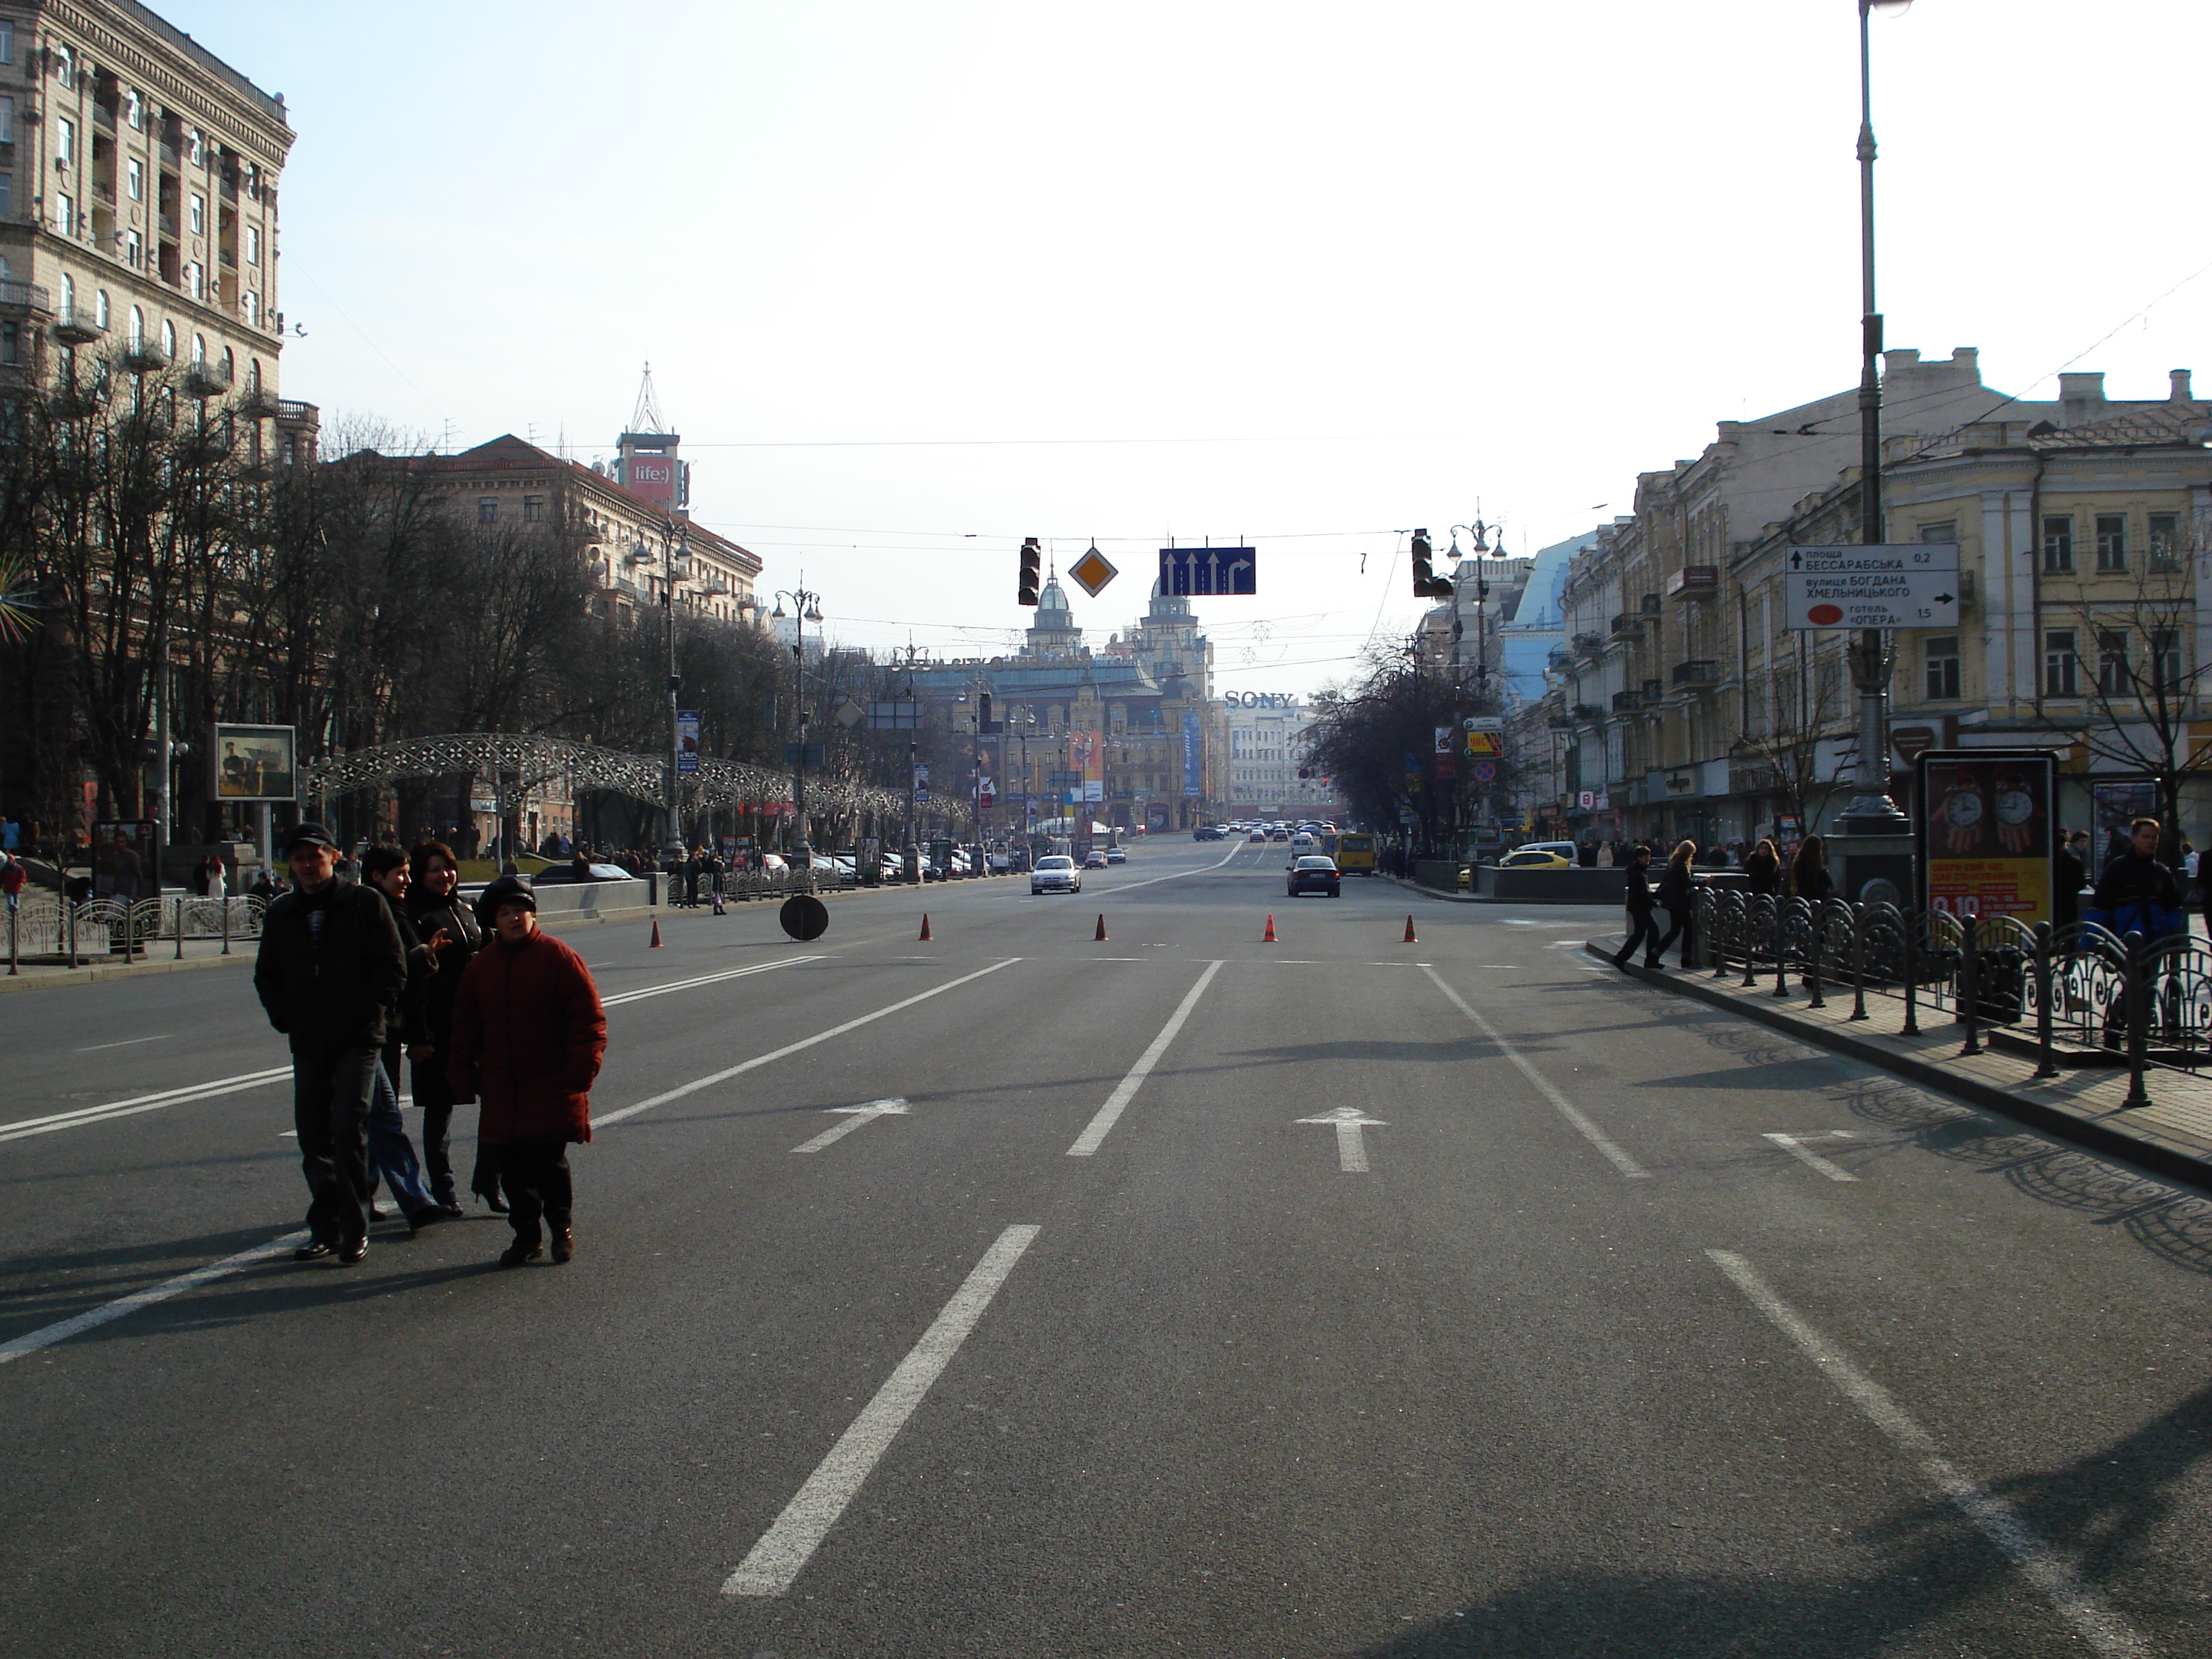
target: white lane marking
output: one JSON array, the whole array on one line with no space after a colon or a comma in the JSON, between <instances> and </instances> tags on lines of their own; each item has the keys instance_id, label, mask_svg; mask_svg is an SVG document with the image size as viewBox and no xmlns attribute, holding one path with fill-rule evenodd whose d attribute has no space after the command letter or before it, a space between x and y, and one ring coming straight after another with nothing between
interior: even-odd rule
<instances>
[{"instance_id":1,"label":"white lane marking","mask_svg":"<svg viewBox=\"0 0 2212 1659\"><path fill-rule=\"evenodd\" d=\"M1763 1137L1776 1144L1810 1167L1832 1181L1842 1182L1856 1182L1859 1178L1804 1146L1800 1137L1782 1133L1768 1133ZM1854 1139L1851 1131L1832 1131L1821 1139Z\"/></svg>"},{"instance_id":2,"label":"white lane marking","mask_svg":"<svg viewBox=\"0 0 2212 1659\"><path fill-rule=\"evenodd\" d=\"M792 1150L796 1155L816 1152L884 1115L908 1115L909 1109L902 1097L878 1100L856 1106L825 1109L833 1113L846 1115L844 1121Z\"/></svg>"},{"instance_id":3,"label":"white lane marking","mask_svg":"<svg viewBox=\"0 0 2212 1659\"><path fill-rule=\"evenodd\" d=\"M1336 1130L1340 1170L1346 1173L1366 1173L1370 1170L1364 1142L1364 1127L1389 1127L1385 1121L1365 1117L1358 1109L1342 1106L1322 1116L1297 1120L1297 1123L1330 1125Z\"/></svg>"},{"instance_id":4,"label":"white lane marking","mask_svg":"<svg viewBox=\"0 0 2212 1659\"><path fill-rule=\"evenodd\" d=\"M1102 881L1099 890L1105 893L1118 894L1155 884L1182 878L1195 874L1209 872L1224 866L1237 855L1234 851L1212 866L1202 866L1194 869L1127 883L1108 885Z\"/></svg>"},{"instance_id":5,"label":"white lane marking","mask_svg":"<svg viewBox=\"0 0 2212 1659\"><path fill-rule=\"evenodd\" d=\"M714 1073L593 1119L594 1127L607 1126L703 1090L831 1039L985 976L1020 961L1019 957L1004 959L994 964Z\"/></svg>"},{"instance_id":6,"label":"white lane marking","mask_svg":"<svg viewBox=\"0 0 2212 1659\"><path fill-rule=\"evenodd\" d=\"M802 956L762 963L757 963L689 979L640 988L602 998L602 1006L611 1007L652 997L678 992L823 959L820 956Z\"/></svg>"},{"instance_id":7,"label":"white lane marking","mask_svg":"<svg viewBox=\"0 0 2212 1659\"><path fill-rule=\"evenodd\" d=\"M1212 961L1153 1041L1068 1150L1068 1157L1087 1157L1094 1154L1176 1034L1224 963L1218 959Z\"/></svg>"},{"instance_id":8,"label":"white lane marking","mask_svg":"<svg viewBox=\"0 0 2212 1659\"><path fill-rule=\"evenodd\" d=\"M0 1142L13 1140L262 1087L292 1076L289 1064L275 1068L45 1116L0 1123Z\"/></svg>"},{"instance_id":9,"label":"white lane marking","mask_svg":"<svg viewBox=\"0 0 2212 1659\"><path fill-rule=\"evenodd\" d=\"M779 1595L787 1590L976 1323L1040 1229L1035 1224L1018 1224L1002 1232L916 1344L722 1586L726 1595Z\"/></svg>"},{"instance_id":10,"label":"white lane marking","mask_svg":"<svg viewBox=\"0 0 2212 1659\"><path fill-rule=\"evenodd\" d=\"M312 1234L303 1229L122 1297L85 1312L0 1344L0 1364L6 1364L146 1307L289 1251L307 1242Z\"/></svg>"},{"instance_id":11,"label":"white lane marking","mask_svg":"<svg viewBox=\"0 0 2212 1659\"><path fill-rule=\"evenodd\" d=\"M2131 1656L2149 1651L2120 1614L2106 1606L2053 1549L2033 1533L2002 1498L1969 1480L1939 1452L1935 1442L1897 1403L1886 1389L1855 1367L1845 1355L1775 1293L1743 1256L1710 1248L1705 1252L1768 1321L1902 1451L1917 1461L1923 1472L2055 1607L2086 1643L2100 1654Z\"/></svg>"},{"instance_id":12,"label":"white lane marking","mask_svg":"<svg viewBox=\"0 0 2212 1659\"><path fill-rule=\"evenodd\" d=\"M1650 1178L1650 1174L1573 1104L1499 1033L1495 1027L1454 990L1432 968L1427 975L1465 1016L1474 1022L1569 1123L1585 1137L1626 1178L1636 1179Z\"/></svg>"},{"instance_id":13,"label":"white lane marking","mask_svg":"<svg viewBox=\"0 0 2212 1659\"><path fill-rule=\"evenodd\" d=\"M126 1046L135 1046L150 1042L168 1040L167 1033L79 1048L74 1052L82 1053L99 1052Z\"/></svg>"}]
</instances>

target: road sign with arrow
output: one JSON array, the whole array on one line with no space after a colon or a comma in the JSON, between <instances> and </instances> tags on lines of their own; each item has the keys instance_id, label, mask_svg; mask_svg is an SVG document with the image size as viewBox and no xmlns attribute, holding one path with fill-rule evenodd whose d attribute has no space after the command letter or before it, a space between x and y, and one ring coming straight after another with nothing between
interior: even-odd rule
<instances>
[{"instance_id":1,"label":"road sign with arrow","mask_svg":"<svg viewBox=\"0 0 2212 1659\"><path fill-rule=\"evenodd\" d=\"M1960 560L1955 542L1791 548L1786 558L1784 577L1785 627L1798 631L1832 629L1942 629L1959 625Z\"/></svg>"},{"instance_id":2,"label":"road sign with arrow","mask_svg":"<svg viewBox=\"0 0 2212 1659\"><path fill-rule=\"evenodd\" d=\"M1248 596L1256 594L1256 551L1251 547L1198 548L1169 548L1159 549L1159 580L1162 594L1172 596Z\"/></svg>"}]
</instances>

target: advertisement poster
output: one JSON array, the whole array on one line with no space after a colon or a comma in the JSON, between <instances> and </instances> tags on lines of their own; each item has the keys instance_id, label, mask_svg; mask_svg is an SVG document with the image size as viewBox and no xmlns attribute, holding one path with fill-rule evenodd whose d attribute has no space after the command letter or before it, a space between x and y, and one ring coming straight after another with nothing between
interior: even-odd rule
<instances>
[{"instance_id":1,"label":"advertisement poster","mask_svg":"<svg viewBox=\"0 0 2212 1659\"><path fill-rule=\"evenodd\" d=\"M2099 779L2092 781L2093 822L2093 844L2100 849L2105 834L2116 828L2124 836L2134 818L2160 816L2154 781L2147 778Z\"/></svg>"},{"instance_id":2,"label":"advertisement poster","mask_svg":"<svg viewBox=\"0 0 2212 1659\"><path fill-rule=\"evenodd\" d=\"M219 799L230 802L293 801L297 798L295 778L295 728L289 726L218 723L214 726L215 793Z\"/></svg>"},{"instance_id":3,"label":"advertisement poster","mask_svg":"<svg viewBox=\"0 0 2212 1659\"><path fill-rule=\"evenodd\" d=\"M113 897L131 901L158 896L158 852L154 820L101 822L94 825L91 860L94 896Z\"/></svg>"},{"instance_id":4,"label":"advertisement poster","mask_svg":"<svg viewBox=\"0 0 2212 1659\"><path fill-rule=\"evenodd\" d=\"M698 770L701 750L701 718L698 711L679 711L676 714L678 769L680 773L695 773Z\"/></svg>"},{"instance_id":5,"label":"advertisement poster","mask_svg":"<svg viewBox=\"0 0 2212 1659\"><path fill-rule=\"evenodd\" d=\"M1202 745L1200 713L1194 709L1186 709L1182 718L1182 772L1181 793L1186 799L1197 799L1202 795Z\"/></svg>"},{"instance_id":6,"label":"advertisement poster","mask_svg":"<svg viewBox=\"0 0 2212 1659\"><path fill-rule=\"evenodd\" d=\"M2025 926L2054 921L2052 861L2057 852L2055 799L2057 757L2054 750L1929 750L1917 758L1917 824L1924 906L1962 916L2010 915Z\"/></svg>"},{"instance_id":7,"label":"advertisement poster","mask_svg":"<svg viewBox=\"0 0 2212 1659\"><path fill-rule=\"evenodd\" d=\"M929 799L929 763L916 762L913 765L913 791L915 801L918 804L927 803Z\"/></svg>"}]
</instances>

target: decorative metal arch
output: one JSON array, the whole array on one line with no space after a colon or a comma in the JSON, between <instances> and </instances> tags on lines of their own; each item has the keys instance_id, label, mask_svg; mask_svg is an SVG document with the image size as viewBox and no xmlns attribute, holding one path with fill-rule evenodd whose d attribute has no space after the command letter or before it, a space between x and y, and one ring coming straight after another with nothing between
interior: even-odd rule
<instances>
[{"instance_id":1,"label":"decorative metal arch","mask_svg":"<svg viewBox=\"0 0 2212 1659\"><path fill-rule=\"evenodd\" d=\"M466 775L490 784L502 813L516 811L527 795L551 787L572 799L580 791L609 791L659 805L665 799L666 757L632 754L556 738L509 733L457 733L424 737L319 760L301 769L307 790L318 796L384 787L401 779ZM684 805L702 809L751 802L786 803L791 799L791 775L757 766L702 757L698 770L681 779ZM842 779L809 776L809 811L831 814L855 811L904 812L904 795Z\"/></svg>"}]
</instances>

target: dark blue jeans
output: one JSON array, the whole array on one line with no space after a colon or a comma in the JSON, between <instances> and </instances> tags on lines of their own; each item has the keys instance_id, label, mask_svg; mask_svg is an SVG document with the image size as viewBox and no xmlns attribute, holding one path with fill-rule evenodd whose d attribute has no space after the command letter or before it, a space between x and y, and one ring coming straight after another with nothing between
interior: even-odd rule
<instances>
[{"instance_id":1,"label":"dark blue jeans","mask_svg":"<svg viewBox=\"0 0 2212 1659\"><path fill-rule=\"evenodd\" d=\"M1647 961L1656 960L1657 951L1656 944L1658 936L1652 911L1628 912L1631 930L1622 947L1613 958L1617 966L1624 963L1634 954L1640 941L1647 948Z\"/></svg>"},{"instance_id":2,"label":"dark blue jeans","mask_svg":"<svg viewBox=\"0 0 2212 1659\"><path fill-rule=\"evenodd\" d=\"M378 1174L388 1186L404 1214L410 1219L424 1210L434 1207L437 1202L425 1185L422 1173L400 1114L396 1088L380 1056L374 1069L371 1103L365 1124L368 1157L374 1166L368 1176L368 1194L373 1196Z\"/></svg>"}]
</instances>

